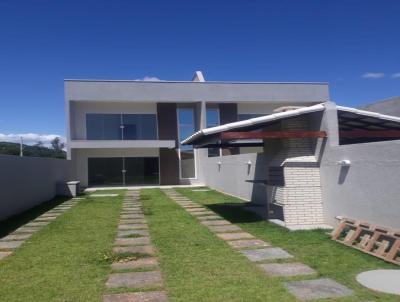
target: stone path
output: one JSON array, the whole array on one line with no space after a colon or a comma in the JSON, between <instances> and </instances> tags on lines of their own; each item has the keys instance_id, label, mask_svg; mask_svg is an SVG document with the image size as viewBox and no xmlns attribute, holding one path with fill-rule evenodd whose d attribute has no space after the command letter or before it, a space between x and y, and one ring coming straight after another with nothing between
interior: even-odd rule
<instances>
[{"instance_id":1,"label":"stone path","mask_svg":"<svg viewBox=\"0 0 400 302\"><path fill-rule=\"evenodd\" d=\"M73 198L63 203L44 213L28 223L20 227L13 232L4 237L0 239L0 260L12 254L14 250L20 246L35 233L37 232L57 218L60 215L71 208L76 202Z\"/></svg>"},{"instance_id":2,"label":"stone path","mask_svg":"<svg viewBox=\"0 0 400 302\"><path fill-rule=\"evenodd\" d=\"M106 283L108 289L125 291L130 290L136 292L113 293L103 295L103 302L166 302L168 299L166 292L161 290L163 283L162 278L157 259L154 256L155 250L151 243L146 220L142 210L142 206L139 200L139 191L128 191L123 202L117 236L114 243L113 253L121 255L136 256L134 261L131 256L111 264L112 271ZM149 289L158 289L154 290L149 291Z\"/></svg>"},{"instance_id":3,"label":"stone path","mask_svg":"<svg viewBox=\"0 0 400 302\"><path fill-rule=\"evenodd\" d=\"M316 275L316 271L304 264L296 262L289 262L293 256L283 249L278 247L274 247L269 243L256 238L252 235L244 231L239 227L233 224L219 216L214 212L192 201L186 197L172 189L163 189L167 196L183 207L187 212L195 217L206 227L218 237L230 245L233 249L237 250L249 260L255 263L268 277L294 277ZM353 294L353 291L331 279L322 278L320 279L298 281L290 281L284 282L284 286L298 299L303 301L316 299L345 297Z\"/></svg>"}]
</instances>

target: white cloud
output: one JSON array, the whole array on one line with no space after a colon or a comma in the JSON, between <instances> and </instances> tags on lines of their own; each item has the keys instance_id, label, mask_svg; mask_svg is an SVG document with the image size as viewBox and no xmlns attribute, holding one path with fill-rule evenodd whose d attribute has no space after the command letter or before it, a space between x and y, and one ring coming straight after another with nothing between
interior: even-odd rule
<instances>
[{"instance_id":1,"label":"white cloud","mask_svg":"<svg viewBox=\"0 0 400 302\"><path fill-rule=\"evenodd\" d=\"M365 73L360 77L364 78L373 79L377 79L385 77L385 73L381 72L368 72L366 73Z\"/></svg>"},{"instance_id":2,"label":"white cloud","mask_svg":"<svg viewBox=\"0 0 400 302\"><path fill-rule=\"evenodd\" d=\"M392 76L390 77L397 79L395 78L400 78L400 72L392 74Z\"/></svg>"},{"instance_id":3,"label":"white cloud","mask_svg":"<svg viewBox=\"0 0 400 302\"><path fill-rule=\"evenodd\" d=\"M148 76L143 77L145 78L135 79L135 81L162 81L162 80L156 77Z\"/></svg>"},{"instance_id":4,"label":"white cloud","mask_svg":"<svg viewBox=\"0 0 400 302\"><path fill-rule=\"evenodd\" d=\"M12 142L19 143L20 141L20 137L24 138L23 139L23 143L29 145L33 145L40 141L42 142L44 146L48 146L47 147L51 145L51 140L52 140L56 137L60 137L60 141L65 142L65 138L59 135L53 134L38 134L32 133L12 134L6 134L0 133L0 141L5 142Z\"/></svg>"}]
</instances>

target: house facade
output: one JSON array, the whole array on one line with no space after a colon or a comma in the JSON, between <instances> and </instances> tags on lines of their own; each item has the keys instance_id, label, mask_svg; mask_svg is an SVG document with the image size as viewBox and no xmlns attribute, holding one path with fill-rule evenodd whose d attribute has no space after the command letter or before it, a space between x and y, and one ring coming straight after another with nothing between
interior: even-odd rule
<instances>
[{"instance_id":1,"label":"house facade","mask_svg":"<svg viewBox=\"0 0 400 302\"><path fill-rule=\"evenodd\" d=\"M207 172L205 162L212 158L255 151L251 147L194 149L193 146L180 144L182 140L202 129L271 114L277 108L284 106L309 106L329 100L328 84L324 83L288 83L206 82L201 72L196 72L191 81L123 81L101 80L65 80L65 105L67 132L68 158L73 160L77 178L84 187L100 186L167 185L190 184L206 184Z\"/></svg>"}]
</instances>

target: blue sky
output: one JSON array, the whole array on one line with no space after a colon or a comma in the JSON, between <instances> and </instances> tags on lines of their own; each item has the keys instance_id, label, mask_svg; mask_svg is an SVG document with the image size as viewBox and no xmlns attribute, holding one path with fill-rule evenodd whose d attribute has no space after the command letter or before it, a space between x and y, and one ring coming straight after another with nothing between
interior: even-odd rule
<instances>
[{"instance_id":1,"label":"blue sky","mask_svg":"<svg viewBox=\"0 0 400 302\"><path fill-rule=\"evenodd\" d=\"M371 1L363 0L324 1L320 0L310 1L281 0L277 1L127 1L87 1L83 0L77 1L25 1L1 0L0 8L0 134L21 133L55 134L64 135L63 78L132 79L155 77L165 80L189 80L194 70L202 70L207 80L260 81L329 81L332 100L343 105L355 106L372 101L400 95L400 0Z\"/></svg>"}]
</instances>

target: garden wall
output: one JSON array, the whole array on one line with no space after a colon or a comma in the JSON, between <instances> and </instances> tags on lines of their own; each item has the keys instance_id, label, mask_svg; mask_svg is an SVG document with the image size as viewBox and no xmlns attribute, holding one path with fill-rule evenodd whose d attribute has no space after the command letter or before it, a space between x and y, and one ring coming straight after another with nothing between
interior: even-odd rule
<instances>
[{"instance_id":1,"label":"garden wall","mask_svg":"<svg viewBox=\"0 0 400 302\"><path fill-rule=\"evenodd\" d=\"M263 153L250 153L248 154L242 154L218 157L209 157L202 160L203 177L205 185L222 192L233 195L258 204L266 204L266 191L264 185L256 184L248 181L256 179L261 180L266 178L266 167L264 155Z\"/></svg>"},{"instance_id":2,"label":"garden wall","mask_svg":"<svg viewBox=\"0 0 400 302\"><path fill-rule=\"evenodd\" d=\"M323 190L324 215L327 223L332 224L336 223L335 217L339 215L358 219L379 225L400 229L400 141L391 141L337 146L326 148L321 163L321 182ZM338 165L337 161L346 159L351 160L351 165L347 167Z\"/></svg>"},{"instance_id":3,"label":"garden wall","mask_svg":"<svg viewBox=\"0 0 400 302\"><path fill-rule=\"evenodd\" d=\"M62 159L45 158L37 157L20 157L16 156L0 155L0 221L9 217L20 213L55 197L56 193L56 182L65 182L73 179L73 167L71 161Z\"/></svg>"}]
</instances>

